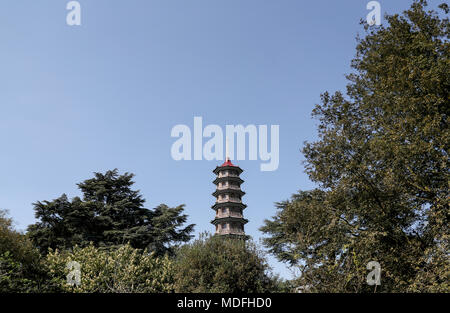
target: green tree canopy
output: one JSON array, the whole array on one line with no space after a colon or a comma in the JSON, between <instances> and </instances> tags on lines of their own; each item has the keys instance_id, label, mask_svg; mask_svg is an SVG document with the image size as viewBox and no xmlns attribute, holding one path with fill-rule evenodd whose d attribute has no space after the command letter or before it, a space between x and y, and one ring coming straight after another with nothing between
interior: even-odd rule
<instances>
[{"instance_id":1,"label":"green tree canopy","mask_svg":"<svg viewBox=\"0 0 450 313\"><path fill-rule=\"evenodd\" d=\"M253 242L235 238L225 238L218 236L210 236L206 234L202 234L200 238L189 244L182 246L177 252L175 282L175 290L178 292L184 292L207 293L213 292L226 293L235 293L239 292L243 293L264 292L276 291L283 287L287 288L284 283L279 280L275 277L271 277L268 272L269 268L265 259L260 251Z\"/></svg>"},{"instance_id":2,"label":"green tree canopy","mask_svg":"<svg viewBox=\"0 0 450 313\"><path fill-rule=\"evenodd\" d=\"M172 251L172 245L188 241L191 237L194 224L183 227L188 217L182 213L184 209L183 205L171 208L163 204L152 210L144 207L145 201L139 191L131 189L134 183L132 179L134 175L129 173L119 175L117 169L103 173L96 173L94 178L86 180L78 185L83 194L83 198L75 197L70 201L65 194L52 201L38 202L34 204L35 216L40 221L28 227L28 234L35 244L44 252L51 248L65 249L78 245L82 247L87 246L90 242L99 247L111 247L129 243L135 248L142 249L148 248L160 255Z\"/></svg>"},{"instance_id":3,"label":"green tree canopy","mask_svg":"<svg viewBox=\"0 0 450 313\"><path fill-rule=\"evenodd\" d=\"M448 125L449 106L449 20L433 10L426 10L427 1L416 1L401 15L386 16L387 26L366 27L366 37L358 40L356 56L352 63L353 72L348 77L347 95L337 92L332 95L327 92L322 95L322 103L314 108L313 115L319 119L319 141L305 144L303 151L306 158L306 169L311 179L320 186L317 190L299 193L290 200L278 204L278 214L261 229L269 236L264 242L280 260L300 265L302 272L298 284L307 290L353 292L375 290L365 282L368 271L365 265L370 261L378 261L382 269L381 291L450 291L448 283L449 267L449 174L448 151L450 141ZM448 6L444 4L439 7L448 15Z\"/></svg>"},{"instance_id":4,"label":"green tree canopy","mask_svg":"<svg viewBox=\"0 0 450 313\"><path fill-rule=\"evenodd\" d=\"M58 291L58 289L50 280L48 273L38 250L34 248L30 240L23 234L17 231L13 227L13 223L12 219L8 217L6 211L0 210L0 293L5 292L35 292Z\"/></svg>"}]
</instances>

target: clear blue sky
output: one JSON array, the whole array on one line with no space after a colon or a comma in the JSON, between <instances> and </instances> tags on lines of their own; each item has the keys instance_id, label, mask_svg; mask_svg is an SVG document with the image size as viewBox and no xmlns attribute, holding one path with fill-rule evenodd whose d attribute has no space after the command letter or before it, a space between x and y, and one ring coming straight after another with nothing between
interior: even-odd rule
<instances>
[{"instance_id":1,"label":"clear blue sky","mask_svg":"<svg viewBox=\"0 0 450 313\"><path fill-rule=\"evenodd\" d=\"M262 235L258 230L264 220L275 214L274 202L285 200L298 190L314 187L304 172L300 150L305 140L315 140L317 123L309 115L322 92L343 89L346 83L344 76L354 55L356 33L363 31L358 21L367 15L366 0L328 1L266 0L80 0L82 8L82 27L66 26L66 0L2 0L0 6L0 170L0 208L8 209L22 231L35 220L32 203L38 200L51 200L66 192L70 198L80 194L75 184L91 177L93 172L116 168L135 173L136 188L140 189L150 208L162 203L172 206L184 203L191 223L197 224L195 232L214 231L210 221L213 217L213 170L219 161L174 161L169 151L174 140L170 135L171 128L177 124L193 125L193 116L202 116L204 124L269 124L280 124L280 165L276 172L263 172L259 170L260 161L241 161L237 163L245 170L242 176L244 180L247 225L246 232L258 242ZM381 0L382 11L391 13L406 9L412 1L393 1ZM271 257L270 264L284 277L289 277L289 271Z\"/></svg>"}]
</instances>

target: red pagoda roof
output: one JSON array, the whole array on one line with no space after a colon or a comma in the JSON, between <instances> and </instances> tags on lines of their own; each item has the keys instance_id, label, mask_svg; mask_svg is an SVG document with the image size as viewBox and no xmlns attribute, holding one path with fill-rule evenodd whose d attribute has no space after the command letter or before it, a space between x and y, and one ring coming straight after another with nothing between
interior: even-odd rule
<instances>
[{"instance_id":1,"label":"red pagoda roof","mask_svg":"<svg viewBox=\"0 0 450 313\"><path fill-rule=\"evenodd\" d=\"M231 167L236 169L239 173L239 174L243 172L243 171L239 166L235 165L227 158L225 162L221 165L216 167L213 171L216 174L218 174L219 171L225 169L223 168Z\"/></svg>"},{"instance_id":2,"label":"red pagoda roof","mask_svg":"<svg viewBox=\"0 0 450 313\"><path fill-rule=\"evenodd\" d=\"M225 161L220 167L230 166L234 167L238 167L236 165L232 164L232 163L229 159Z\"/></svg>"}]
</instances>

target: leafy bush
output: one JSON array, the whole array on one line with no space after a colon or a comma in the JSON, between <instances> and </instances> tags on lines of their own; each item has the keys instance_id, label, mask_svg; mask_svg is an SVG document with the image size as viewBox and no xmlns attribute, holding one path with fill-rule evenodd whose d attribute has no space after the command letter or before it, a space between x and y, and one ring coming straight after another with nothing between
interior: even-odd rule
<instances>
[{"instance_id":1,"label":"leafy bush","mask_svg":"<svg viewBox=\"0 0 450 313\"><path fill-rule=\"evenodd\" d=\"M173 291L173 265L167 256L160 258L155 257L153 253L133 248L128 244L115 249L108 250L96 248L92 245L82 248L75 246L72 251L68 251L50 250L47 257L50 274L58 285L65 291L69 292L90 293L156 293L169 292ZM75 269L68 267L69 262L79 262L81 275L80 285L69 285L67 279L70 272Z\"/></svg>"},{"instance_id":2,"label":"leafy bush","mask_svg":"<svg viewBox=\"0 0 450 313\"><path fill-rule=\"evenodd\" d=\"M218 292L225 293L250 292L248 293L277 291L282 284L277 278L270 277L268 273L269 267L262 253L252 241L233 238L226 238L202 234L199 239L190 244L183 245L178 251L176 261L175 288L176 292Z\"/></svg>"}]
</instances>

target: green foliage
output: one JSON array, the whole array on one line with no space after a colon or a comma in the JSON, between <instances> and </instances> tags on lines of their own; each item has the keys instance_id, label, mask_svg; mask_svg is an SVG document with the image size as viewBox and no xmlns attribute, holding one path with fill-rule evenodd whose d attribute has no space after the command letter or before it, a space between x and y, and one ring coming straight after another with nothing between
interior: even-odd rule
<instances>
[{"instance_id":1,"label":"green foliage","mask_svg":"<svg viewBox=\"0 0 450 313\"><path fill-rule=\"evenodd\" d=\"M358 41L356 58L351 62L354 72L348 76L347 97L339 92L322 94L322 103L314 109L313 115L319 119L319 141L306 144L303 150L306 157L307 172L320 189L294 195L292 199L278 204L279 211L272 221L267 221L261 230L270 236L264 242L280 260L300 265L301 273L297 283L303 290L329 292L372 292L375 287L366 285L365 278L368 272L365 267L370 260L379 261L382 269L382 282L377 291L397 292L412 291L449 291L449 180L448 151L450 140L448 125L449 106L449 21L434 12L425 10L426 1L415 1L409 10L400 15L386 16L388 26L366 27L366 37ZM448 13L448 6L442 5L442 9Z\"/></svg>"},{"instance_id":2,"label":"green foliage","mask_svg":"<svg viewBox=\"0 0 450 313\"><path fill-rule=\"evenodd\" d=\"M171 245L188 241L194 225L182 226L188 217L182 213L184 208L182 205L171 209L165 205L161 205L152 210L143 207L145 201L138 191L130 189L134 183L132 179L134 175L127 173L119 175L117 169L104 173L96 173L94 178L86 180L78 185L83 194L83 199L76 197L70 202L65 194L52 201L38 202L34 204L35 214L40 221L28 227L28 235L44 254L49 248L67 249L77 245L84 247L93 242L95 246L104 247L119 246L128 242L135 248L143 249L148 248L160 255L172 252Z\"/></svg>"},{"instance_id":3,"label":"green foliage","mask_svg":"<svg viewBox=\"0 0 450 313\"><path fill-rule=\"evenodd\" d=\"M0 210L0 254L3 254L7 252L16 259L28 263L32 261L36 256L36 254L30 241L22 234L14 230L13 226L13 222L11 218L7 217L7 212Z\"/></svg>"},{"instance_id":4,"label":"green foliage","mask_svg":"<svg viewBox=\"0 0 450 313\"><path fill-rule=\"evenodd\" d=\"M287 289L286 285L276 278L271 278L267 272L269 268L261 252L253 242L235 238L226 238L202 234L199 239L195 240L193 243L182 246L177 252L176 263L175 288L177 292L182 292L209 293L213 292L226 293L245 293L278 291L283 288Z\"/></svg>"},{"instance_id":5,"label":"green foliage","mask_svg":"<svg viewBox=\"0 0 450 313\"><path fill-rule=\"evenodd\" d=\"M6 216L6 212L0 210L0 293L9 292L45 292L58 290L50 281L44 264L38 250L33 247L31 241L24 235L14 230L12 226L12 220Z\"/></svg>"},{"instance_id":6,"label":"green foliage","mask_svg":"<svg viewBox=\"0 0 450 313\"><path fill-rule=\"evenodd\" d=\"M152 293L173 292L173 265L167 256L160 258L155 257L154 253L133 248L129 245L124 245L118 248L107 250L97 248L90 244L89 246L82 248L75 246L72 251L50 251L47 256L49 271L53 279L60 288L66 292L87 293ZM80 263L81 280L79 286L68 284L67 277L74 268L66 266L73 261Z\"/></svg>"},{"instance_id":7,"label":"green foliage","mask_svg":"<svg viewBox=\"0 0 450 313\"><path fill-rule=\"evenodd\" d=\"M9 251L0 254L0 292L17 292L21 290L33 290L35 286L33 286L33 282L26 277L23 272L22 264L14 260Z\"/></svg>"}]
</instances>

